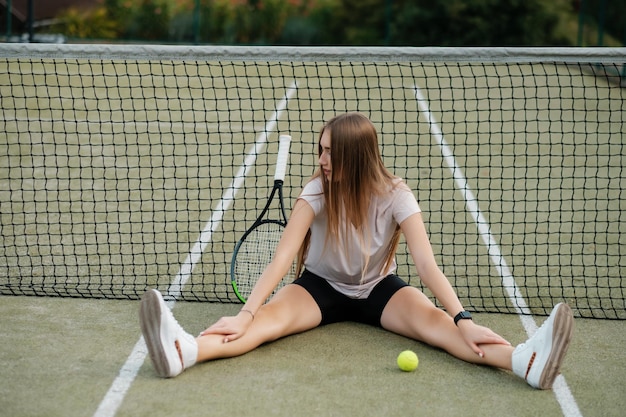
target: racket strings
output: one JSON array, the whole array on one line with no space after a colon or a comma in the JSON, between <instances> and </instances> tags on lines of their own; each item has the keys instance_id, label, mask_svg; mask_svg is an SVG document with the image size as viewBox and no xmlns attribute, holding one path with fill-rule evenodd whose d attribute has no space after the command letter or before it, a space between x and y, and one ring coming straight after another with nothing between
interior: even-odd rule
<instances>
[{"instance_id":1,"label":"racket strings","mask_svg":"<svg viewBox=\"0 0 626 417\"><path fill-rule=\"evenodd\" d=\"M277 223L263 223L258 226L249 233L239 248L235 259L234 270L236 277L237 288L240 294L247 298L261 274L272 259L283 232L284 227ZM293 281L295 274L295 267L293 264L290 271L277 287L274 292L289 282Z\"/></svg>"}]
</instances>

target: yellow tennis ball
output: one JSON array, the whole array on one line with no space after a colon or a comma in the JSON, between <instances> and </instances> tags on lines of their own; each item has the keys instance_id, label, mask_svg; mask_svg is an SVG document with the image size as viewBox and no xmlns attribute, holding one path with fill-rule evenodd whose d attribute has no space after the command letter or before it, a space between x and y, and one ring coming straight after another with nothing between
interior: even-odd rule
<instances>
[{"instance_id":1,"label":"yellow tennis ball","mask_svg":"<svg viewBox=\"0 0 626 417\"><path fill-rule=\"evenodd\" d=\"M408 372L414 371L418 366L419 360L417 354L410 350L405 350L398 355L397 360L397 364L399 368L403 371Z\"/></svg>"}]
</instances>

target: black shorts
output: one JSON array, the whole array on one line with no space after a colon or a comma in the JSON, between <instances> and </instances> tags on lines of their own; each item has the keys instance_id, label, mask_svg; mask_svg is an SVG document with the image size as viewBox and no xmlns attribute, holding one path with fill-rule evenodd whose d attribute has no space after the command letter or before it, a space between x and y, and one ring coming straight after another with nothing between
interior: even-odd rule
<instances>
[{"instance_id":1,"label":"black shorts","mask_svg":"<svg viewBox=\"0 0 626 417\"><path fill-rule=\"evenodd\" d=\"M325 279L305 270L302 274L294 283L300 285L309 292L319 306L322 316L321 325L344 321L359 322L381 327L381 319L384 308L393 295L400 289L409 285L396 275L392 274L386 277L376 285L367 299L353 299L342 294L333 288Z\"/></svg>"}]
</instances>

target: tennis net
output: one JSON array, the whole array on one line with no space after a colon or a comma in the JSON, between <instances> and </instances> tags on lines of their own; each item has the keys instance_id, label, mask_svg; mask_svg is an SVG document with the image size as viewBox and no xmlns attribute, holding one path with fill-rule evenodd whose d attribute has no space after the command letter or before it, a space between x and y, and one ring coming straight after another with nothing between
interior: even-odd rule
<instances>
[{"instance_id":1,"label":"tennis net","mask_svg":"<svg viewBox=\"0 0 626 417\"><path fill-rule=\"evenodd\" d=\"M280 132L294 136L284 190L289 207L316 166L317 134L323 122L339 112L358 111L367 114L379 130L381 151L388 167L411 186L420 203L437 260L467 308L473 311L545 314L559 301L569 302L578 317L626 319L626 213L626 163L625 49L510 48L315 48L187 46L1 44L0 49L0 294L135 299L148 288L167 290L180 299L238 302L230 286L229 267L234 244L258 214L273 184L272 171ZM403 244L397 256L398 273L414 286L422 287Z\"/></svg>"}]
</instances>

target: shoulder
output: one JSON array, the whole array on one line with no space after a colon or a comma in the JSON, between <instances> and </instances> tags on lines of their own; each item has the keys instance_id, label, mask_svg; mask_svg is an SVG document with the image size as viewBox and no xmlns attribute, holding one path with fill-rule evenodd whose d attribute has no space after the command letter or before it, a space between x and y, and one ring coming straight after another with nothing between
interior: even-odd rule
<instances>
[{"instance_id":1,"label":"shoulder","mask_svg":"<svg viewBox=\"0 0 626 417\"><path fill-rule=\"evenodd\" d=\"M407 198L412 199L416 199L411 189L402 178L397 177L393 179L389 188L389 192L393 199L397 199L395 198L403 199Z\"/></svg>"},{"instance_id":2,"label":"shoulder","mask_svg":"<svg viewBox=\"0 0 626 417\"><path fill-rule=\"evenodd\" d=\"M400 223L413 214L421 212L421 209L413 192L403 179L399 178L395 178L390 189L390 199L397 222Z\"/></svg>"},{"instance_id":3,"label":"shoulder","mask_svg":"<svg viewBox=\"0 0 626 417\"><path fill-rule=\"evenodd\" d=\"M314 210L315 214L318 214L322 209L324 205L324 199L322 179L319 177L317 177L312 179L305 185L298 198L298 200L303 200L307 202Z\"/></svg>"},{"instance_id":4,"label":"shoulder","mask_svg":"<svg viewBox=\"0 0 626 417\"><path fill-rule=\"evenodd\" d=\"M318 195L323 194L323 186L321 177L315 177L308 181L305 185L301 193L301 197L308 195Z\"/></svg>"}]
</instances>

